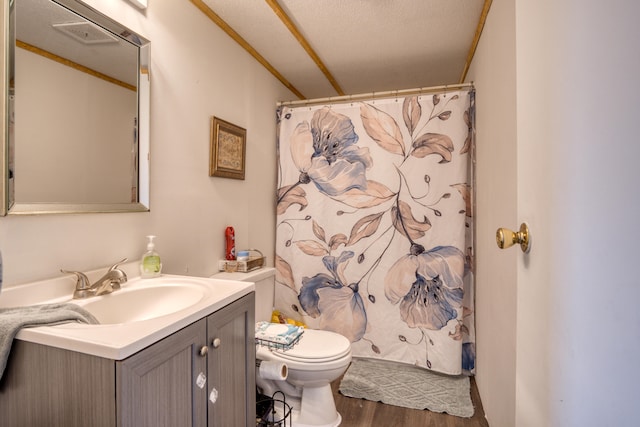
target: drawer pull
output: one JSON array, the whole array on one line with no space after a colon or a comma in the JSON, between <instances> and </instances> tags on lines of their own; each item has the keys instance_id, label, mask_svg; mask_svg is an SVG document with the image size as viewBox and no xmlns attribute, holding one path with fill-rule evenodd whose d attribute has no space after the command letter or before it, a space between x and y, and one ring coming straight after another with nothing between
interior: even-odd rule
<instances>
[{"instance_id":1,"label":"drawer pull","mask_svg":"<svg viewBox=\"0 0 640 427\"><path fill-rule=\"evenodd\" d=\"M200 356L204 357L205 356L208 354L208 347L206 346L202 346L199 352Z\"/></svg>"},{"instance_id":2,"label":"drawer pull","mask_svg":"<svg viewBox=\"0 0 640 427\"><path fill-rule=\"evenodd\" d=\"M220 338L215 338L214 340L213 338L212 344L213 348L217 348L221 345L221 341Z\"/></svg>"}]
</instances>

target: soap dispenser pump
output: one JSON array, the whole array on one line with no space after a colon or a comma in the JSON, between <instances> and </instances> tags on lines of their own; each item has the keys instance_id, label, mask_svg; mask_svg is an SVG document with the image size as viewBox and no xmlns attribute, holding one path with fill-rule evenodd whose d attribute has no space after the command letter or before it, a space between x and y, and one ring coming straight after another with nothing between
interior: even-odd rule
<instances>
[{"instance_id":1,"label":"soap dispenser pump","mask_svg":"<svg viewBox=\"0 0 640 427\"><path fill-rule=\"evenodd\" d=\"M155 250L154 240L156 236L150 235L145 237L149 240L147 246L147 251L143 254L140 265L140 272L142 278L149 278L156 277L160 276L162 267L160 256Z\"/></svg>"}]
</instances>

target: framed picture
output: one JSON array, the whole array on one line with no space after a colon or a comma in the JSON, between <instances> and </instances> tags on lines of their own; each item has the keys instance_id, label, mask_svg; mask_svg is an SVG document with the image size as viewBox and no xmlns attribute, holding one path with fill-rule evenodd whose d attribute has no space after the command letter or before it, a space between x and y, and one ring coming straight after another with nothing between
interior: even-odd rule
<instances>
[{"instance_id":1,"label":"framed picture","mask_svg":"<svg viewBox=\"0 0 640 427\"><path fill-rule=\"evenodd\" d=\"M211 117L210 166L209 176L214 176L244 180L245 174L246 136L246 130L216 117Z\"/></svg>"}]
</instances>

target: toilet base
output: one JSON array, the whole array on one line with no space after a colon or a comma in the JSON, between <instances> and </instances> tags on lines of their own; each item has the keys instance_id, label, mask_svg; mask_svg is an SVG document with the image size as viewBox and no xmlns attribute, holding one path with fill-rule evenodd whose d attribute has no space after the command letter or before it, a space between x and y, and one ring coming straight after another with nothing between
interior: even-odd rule
<instances>
[{"instance_id":1,"label":"toilet base","mask_svg":"<svg viewBox=\"0 0 640 427\"><path fill-rule=\"evenodd\" d=\"M285 424L294 427L338 427L341 423L342 419L341 415L337 412L330 384L317 387L305 387L302 392L302 397L293 397L289 395L285 395L285 400L291 409L291 415L290 424ZM278 414L281 418L283 414Z\"/></svg>"}]
</instances>

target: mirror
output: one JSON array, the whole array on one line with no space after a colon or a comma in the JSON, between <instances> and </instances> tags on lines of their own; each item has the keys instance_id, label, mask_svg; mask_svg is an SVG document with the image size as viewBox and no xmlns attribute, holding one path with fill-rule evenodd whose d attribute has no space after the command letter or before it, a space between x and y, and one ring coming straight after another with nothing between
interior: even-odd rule
<instances>
[{"instance_id":1,"label":"mirror","mask_svg":"<svg viewBox=\"0 0 640 427\"><path fill-rule=\"evenodd\" d=\"M2 109L4 137L0 170L2 185L0 214L21 214L149 211L149 41L77 0L3 0L2 20L10 31L4 31L2 45L5 62L2 78L5 100Z\"/></svg>"}]
</instances>

